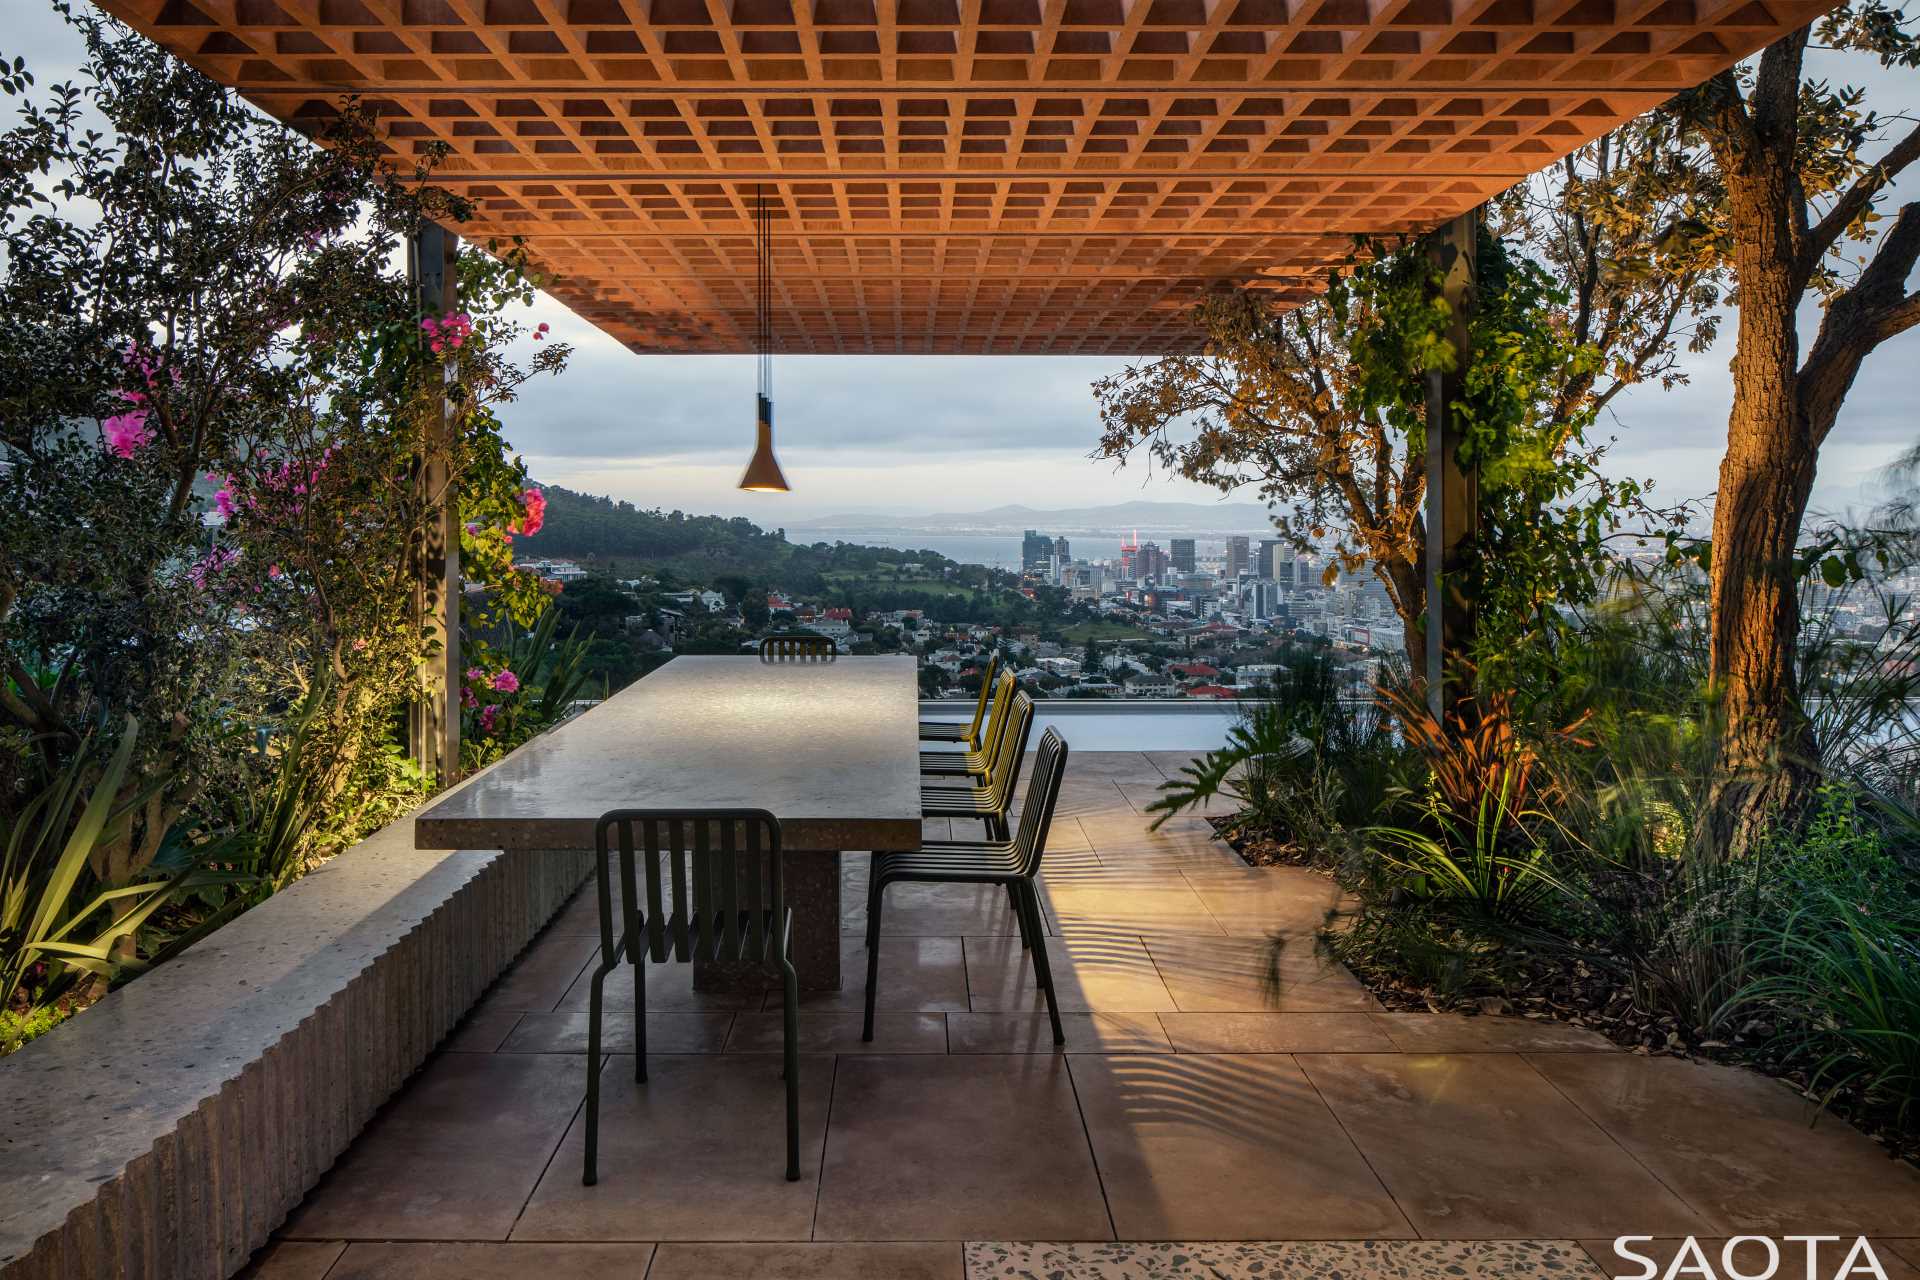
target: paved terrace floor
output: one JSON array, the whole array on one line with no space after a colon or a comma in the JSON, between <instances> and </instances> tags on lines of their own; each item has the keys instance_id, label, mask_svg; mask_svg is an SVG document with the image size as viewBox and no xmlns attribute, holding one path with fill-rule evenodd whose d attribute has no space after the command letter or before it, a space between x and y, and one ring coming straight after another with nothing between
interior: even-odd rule
<instances>
[{"instance_id":1,"label":"paved terrace floor","mask_svg":"<svg viewBox=\"0 0 1920 1280\"><path fill-rule=\"evenodd\" d=\"M256 1264L258 1280L577 1280L584 1277L920 1280L1001 1277L1589 1277L1615 1274L1614 1235L1870 1234L1889 1277L1920 1278L1920 1177L1838 1122L1816 1125L1788 1089L1748 1072L1629 1054L1580 1029L1519 1020L1383 1012L1351 975L1314 958L1311 937L1333 899L1328 880L1296 869L1248 869L1194 817L1149 834L1143 808L1185 756L1134 752L1074 756L1044 874L1053 966L1068 1027L1067 1052L1057 1054L1003 894L960 887L896 886L885 911L877 1038L861 1044L858 985L802 1006L803 1180L781 1179L780 1013L757 998L694 993L684 965L649 969L650 1084L632 1082L629 984L612 978L599 1186L580 1186L587 969L596 946L591 886L564 911L316 1189ZM846 857L843 926L847 974L862 974L866 859Z\"/></svg>"}]
</instances>

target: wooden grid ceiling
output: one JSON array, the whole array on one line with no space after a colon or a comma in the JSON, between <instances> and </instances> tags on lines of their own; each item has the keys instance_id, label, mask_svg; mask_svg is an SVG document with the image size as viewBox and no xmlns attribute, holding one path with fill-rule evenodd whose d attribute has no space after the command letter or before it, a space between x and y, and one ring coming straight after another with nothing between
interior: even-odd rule
<instances>
[{"instance_id":1,"label":"wooden grid ceiling","mask_svg":"<svg viewBox=\"0 0 1920 1280\"><path fill-rule=\"evenodd\" d=\"M376 107L387 144L404 157L443 142L452 152L438 174L476 202L469 238L524 235L562 301L636 350L748 351L753 330L753 199L763 183L774 208L777 343L781 352L1154 353L1191 348L1185 308L1218 282L1255 283L1298 299L1359 234L1426 230L1817 16L1829 0L100 0L104 7L284 120L311 126L351 94Z\"/></svg>"}]
</instances>

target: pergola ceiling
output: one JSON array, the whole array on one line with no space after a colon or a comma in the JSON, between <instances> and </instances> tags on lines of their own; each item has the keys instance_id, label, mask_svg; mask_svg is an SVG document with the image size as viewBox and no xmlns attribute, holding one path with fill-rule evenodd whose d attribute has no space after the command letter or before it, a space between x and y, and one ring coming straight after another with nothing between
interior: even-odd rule
<instances>
[{"instance_id":1,"label":"pergola ceiling","mask_svg":"<svg viewBox=\"0 0 1920 1280\"><path fill-rule=\"evenodd\" d=\"M476 202L468 237L523 235L562 301L637 350L748 351L753 328L752 202L761 183L775 209L776 331L781 352L1156 352L1190 348L1184 310L1212 284L1253 281L1296 297L1361 234L1422 230L1442 222L1825 11L1827 0L101 0L111 11L286 121L313 121L350 93L377 105L387 143L404 157L443 142L452 152L437 176Z\"/></svg>"}]
</instances>

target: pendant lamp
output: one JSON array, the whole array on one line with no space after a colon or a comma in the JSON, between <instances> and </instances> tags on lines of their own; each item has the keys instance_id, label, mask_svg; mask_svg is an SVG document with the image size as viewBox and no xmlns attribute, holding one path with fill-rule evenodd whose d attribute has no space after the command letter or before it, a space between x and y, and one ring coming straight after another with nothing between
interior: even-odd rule
<instances>
[{"instance_id":1,"label":"pendant lamp","mask_svg":"<svg viewBox=\"0 0 1920 1280\"><path fill-rule=\"evenodd\" d=\"M789 488L773 451L773 410L771 392L772 323L771 319L772 287L770 233L771 217L763 185L755 185L755 236L757 265L755 346L758 357L758 381L756 399L756 445L754 453L737 486L751 492L788 492Z\"/></svg>"}]
</instances>

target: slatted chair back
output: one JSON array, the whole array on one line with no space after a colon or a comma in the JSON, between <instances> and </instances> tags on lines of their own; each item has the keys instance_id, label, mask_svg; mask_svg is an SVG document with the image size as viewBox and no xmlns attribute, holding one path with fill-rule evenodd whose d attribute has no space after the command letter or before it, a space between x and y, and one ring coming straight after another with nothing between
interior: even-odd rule
<instances>
[{"instance_id":1,"label":"slatted chair back","mask_svg":"<svg viewBox=\"0 0 1920 1280\"><path fill-rule=\"evenodd\" d=\"M1067 743L1056 729L1048 728L1036 753L1035 766L1029 781L1019 825L1015 837L1024 875L1037 874L1044 851L1057 804L1069 752Z\"/></svg>"},{"instance_id":2,"label":"slatted chair back","mask_svg":"<svg viewBox=\"0 0 1920 1280\"><path fill-rule=\"evenodd\" d=\"M838 653L830 637L813 633L784 633L763 637L760 646L760 656L763 661L833 661Z\"/></svg>"},{"instance_id":3,"label":"slatted chair back","mask_svg":"<svg viewBox=\"0 0 1920 1280\"><path fill-rule=\"evenodd\" d=\"M1008 810L1023 764L1035 711L1033 698L1023 690L1013 693L998 736L996 754L989 763L989 772L985 789L992 804L1003 814Z\"/></svg>"},{"instance_id":4,"label":"slatted chair back","mask_svg":"<svg viewBox=\"0 0 1920 1280\"><path fill-rule=\"evenodd\" d=\"M777 818L764 810L626 810L607 812L596 825L596 847L601 858L618 852L624 904L630 912L624 931L637 955L642 950L656 963L719 960L775 961L780 959L787 922L781 866L781 832ZM601 901L603 938L613 936L609 903ZM644 870L644 890L636 882L636 861Z\"/></svg>"},{"instance_id":5,"label":"slatted chair back","mask_svg":"<svg viewBox=\"0 0 1920 1280\"><path fill-rule=\"evenodd\" d=\"M972 719L966 733L966 741L970 743L979 741L984 723L988 723L986 719L989 705L995 694L996 686L995 678L999 664L997 653L990 656L983 678Z\"/></svg>"},{"instance_id":6,"label":"slatted chair back","mask_svg":"<svg viewBox=\"0 0 1920 1280\"><path fill-rule=\"evenodd\" d=\"M999 758L1009 723L1008 716L1012 700L1018 689L1017 678L1010 672L1003 672L994 685L990 710L985 722L983 744L983 772L990 776Z\"/></svg>"}]
</instances>

